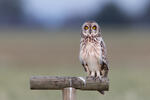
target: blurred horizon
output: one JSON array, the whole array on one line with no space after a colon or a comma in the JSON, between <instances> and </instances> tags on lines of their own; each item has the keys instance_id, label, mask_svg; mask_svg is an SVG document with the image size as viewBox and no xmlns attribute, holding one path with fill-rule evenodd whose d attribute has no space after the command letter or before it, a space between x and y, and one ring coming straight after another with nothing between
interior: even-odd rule
<instances>
[{"instance_id":1,"label":"blurred horizon","mask_svg":"<svg viewBox=\"0 0 150 100\"><path fill-rule=\"evenodd\" d=\"M129 26L133 27L137 26L142 27L148 27L149 29L150 23L150 1L148 0L117 0L107 0L109 1L103 0L60 0L62 1L56 0L46 0L42 1L38 0L12 0L14 1L6 0L1 0L0 5L0 28L6 27L13 27L34 28L41 28L53 30L60 30L67 27L68 28L79 28L83 22L87 21L88 20L94 20L105 27L110 26Z\"/></svg>"}]
</instances>

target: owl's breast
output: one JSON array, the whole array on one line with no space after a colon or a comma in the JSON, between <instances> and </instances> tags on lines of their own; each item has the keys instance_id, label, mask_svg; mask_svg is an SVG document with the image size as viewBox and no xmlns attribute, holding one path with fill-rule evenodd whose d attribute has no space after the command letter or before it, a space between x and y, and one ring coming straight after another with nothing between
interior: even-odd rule
<instances>
[{"instance_id":1,"label":"owl's breast","mask_svg":"<svg viewBox=\"0 0 150 100\"><path fill-rule=\"evenodd\" d=\"M91 42L87 43L86 48L85 46L85 50L86 52L88 57L95 56L96 57L100 56L100 46L98 44L90 43Z\"/></svg>"},{"instance_id":2,"label":"owl's breast","mask_svg":"<svg viewBox=\"0 0 150 100\"><path fill-rule=\"evenodd\" d=\"M80 53L80 60L88 65L89 70L94 71L95 71L99 69L99 65L101 61L101 56L102 58L101 53L101 49L100 51L101 47L99 44L89 42L87 43L81 48Z\"/></svg>"},{"instance_id":3,"label":"owl's breast","mask_svg":"<svg viewBox=\"0 0 150 100\"><path fill-rule=\"evenodd\" d=\"M100 53L101 49L100 51L101 47L97 42L97 44L95 43L88 42L81 48L80 53L80 55L82 58L83 59L89 62L89 61L95 59L93 60L98 60L98 62L101 57L101 51Z\"/></svg>"}]
</instances>

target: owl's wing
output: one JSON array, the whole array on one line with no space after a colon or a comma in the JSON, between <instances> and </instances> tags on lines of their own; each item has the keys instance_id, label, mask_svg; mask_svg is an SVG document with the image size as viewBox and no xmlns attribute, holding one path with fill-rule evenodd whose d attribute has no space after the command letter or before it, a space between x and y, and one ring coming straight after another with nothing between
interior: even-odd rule
<instances>
[{"instance_id":1,"label":"owl's wing","mask_svg":"<svg viewBox=\"0 0 150 100\"><path fill-rule=\"evenodd\" d=\"M109 69L107 57L107 51L105 43L101 37L100 41L101 51L102 57L101 58L102 62L101 63L103 68Z\"/></svg>"}]
</instances>

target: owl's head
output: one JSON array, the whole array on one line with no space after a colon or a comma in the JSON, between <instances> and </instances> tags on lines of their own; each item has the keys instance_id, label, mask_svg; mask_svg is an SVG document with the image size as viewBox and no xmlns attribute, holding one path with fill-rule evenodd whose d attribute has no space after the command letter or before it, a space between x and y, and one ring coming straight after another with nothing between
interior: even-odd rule
<instances>
[{"instance_id":1,"label":"owl's head","mask_svg":"<svg viewBox=\"0 0 150 100\"><path fill-rule=\"evenodd\" d=\"M92 21L87 21L89 22L85 22L82 26L82 29L81 36L85 37L89 37L87 36L91 37L91 36L95 37L99 37L101 35L100 28L100 27L96 22Z\"/></svg>"}]
</instances>

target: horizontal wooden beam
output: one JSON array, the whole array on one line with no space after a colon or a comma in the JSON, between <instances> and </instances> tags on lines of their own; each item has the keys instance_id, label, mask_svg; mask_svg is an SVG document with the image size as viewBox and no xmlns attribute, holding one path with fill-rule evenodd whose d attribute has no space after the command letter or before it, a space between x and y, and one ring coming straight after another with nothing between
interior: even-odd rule
<instances>
[{"instance_id":1,"label":"horizontal wooden beam","mask_svg":"<svg viewBox=\"0 0 150 100\"><path fill-rule=\"evenodd\" d=\"M30 88L33 90L61 90L68 87L72 87L76 89L85 90L93 90L108 91L109 89L109 84L108 80L103 81L98 79L99 78L95 79L91 77L84 77L86 78L80 77L65 77L49 76L33 76L32 78L31 76L30 83Z\"/></svg>"}]
</instances>

